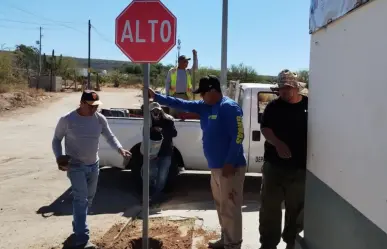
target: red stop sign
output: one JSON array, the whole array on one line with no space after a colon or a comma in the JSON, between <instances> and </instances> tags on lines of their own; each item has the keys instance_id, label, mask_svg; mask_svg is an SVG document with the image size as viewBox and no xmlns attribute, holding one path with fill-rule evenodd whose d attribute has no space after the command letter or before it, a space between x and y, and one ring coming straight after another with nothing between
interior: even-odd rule
<instances>
[{"instance_id":1,"label":"red stop sign","mask_svg":"<svg viewBox=\"0 0 387 249\"><path fill-rule=\"evenodd\" d=\"M134 63L158 63L176 44L176 35L177 21L175 16L158 0L134 0L126 7L116 19L116 25L115 38L116 44L125 55Z\"/></svg>"}]
</instances>

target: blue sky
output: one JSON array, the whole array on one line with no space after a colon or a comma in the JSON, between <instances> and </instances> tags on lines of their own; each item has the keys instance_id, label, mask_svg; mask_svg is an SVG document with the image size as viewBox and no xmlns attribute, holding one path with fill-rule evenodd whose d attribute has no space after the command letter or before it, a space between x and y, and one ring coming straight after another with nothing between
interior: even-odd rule
<instances>
[{"instance_id":1,"label":"blue sky","mask_svg":"<svg viewBox=\"0 0 387 249\"><path fill-rule=\"evenodd\" d=\"M33 45L39 37L39 26L43 27L42 51L49 55L54 48L57 54L61 53L68 56L87 57L87 22L90 18L93 26L92 33L92 58L123 60L128 60L114 44L115 26L115 17L129 4L128 0L99 1L85 0L69 0L63 1L41 0L0 0L0 46L13 48L17 44ZM258 73L263 74L276 75L282 68L288 68L292 70L306 69L309 65L310 36L308 32L308 24L310 0L285 1L281 0L229 0L228 60L228 65L243 63L256 69ZM164 0L162 1L178 19L178 35L182 42L181 54L191 55L193 47L198 51L199 65L220 68L221 54L221 22L222 0L198 0L194 1L180 0ZM177 51L176 47L161 61L165 63L174 63Z\"/></svg>"}]
</instances>

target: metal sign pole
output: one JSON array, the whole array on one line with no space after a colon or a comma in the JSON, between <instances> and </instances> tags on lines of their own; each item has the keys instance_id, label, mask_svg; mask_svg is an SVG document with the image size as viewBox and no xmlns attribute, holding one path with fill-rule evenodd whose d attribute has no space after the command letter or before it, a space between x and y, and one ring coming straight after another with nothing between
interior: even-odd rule
<instances>
[{"instance_id":1,"label":"metal sign pole","mask_svg":"<svg viewBox=\"0 0 387 249\"><path fill-rule=\"evenodd\" d=\"M143 196L143 204L142 215L143 220L142 249L148 249L149 241L148 237L149 219L149 165L150 127L149 97L148 91L150 83L150 63L146 63L143 67L144 78L143 99L143 112L144 122L143 129L144 127L143 146L144 144L143 151Z\"/></svg>"},{"instance_id":2,"label":"metal sign pole","mask_svg":"<svg viewBox=\"0 0 387 249\"><path fill-rule=\"evenodd\" d=\"M193 90L196 90L196 82L195 71L197 70L192 70L192 81L193 85L192 83L193 87ZM197 95L193 94L193 100L195 100L195 96Z\"/></svg>"},{"instance_id":3,"label":"metal sign pole","mask_svg":"<svg viewBox=\"0 0 387 249\"><path fill-rule=\"evenodd\" d=\"M223 94L225 94L225 91L227 87L227 70L228 72L227 65L227 51L228 23L228 0L223 0L222 17L222 31L221 52L221 72L220 79L222 87Z\"/></svg>"}]
</instances>

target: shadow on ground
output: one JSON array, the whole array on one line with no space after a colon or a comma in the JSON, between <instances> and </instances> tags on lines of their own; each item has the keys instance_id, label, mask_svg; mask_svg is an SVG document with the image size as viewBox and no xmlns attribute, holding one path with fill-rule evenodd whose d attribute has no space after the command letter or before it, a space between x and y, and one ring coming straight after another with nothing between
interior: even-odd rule
<instances>
[{"instance_id":1,"label":"shadow on ground","mask_svg":"<svg viewBox=\"0 0 387 249\"><path fill-rule=\"evenodd\" d=\"M138 186L134 186L131 172L112 168L102 168L100 172L98 187L91 211L91 215L104 214L111 214L124 212L124 216L132 217L134 213L141 210L141 206L140 201L142 198L141 188ZM172 188L167 191L165 201L155 207L151 207L151 212L159 210L215 210L210 185L210 174L206 172L189 171L185 171L180 174ZM72 201L71 188L69 188L51 204L43 206L36 212L44 217L72 215ZM254 212L259 210L259 193L261 182L261 177L248 175L245 180L244 189L244 201L243 212Z\"/></svg>"},{"instance_id":2,"label":"shadow on ground","mask_svg":"<svg viewBox=\"0 0 387 249\"><path fill-rule=\"evenodd\" d=\"M91 214L95 215L100 214L110 214L123 212L130 206L138 204L138 201L131 192L133 188L130 171L123 171L113 168L101 168L100 173L98 187L91 211ZM71 188L69 187L65 192L49 205L43 206L37 210L36 214L40 214L44 217L57 216L72 215L72 201Z\"/></svg>"},{"instance_id":3,"label":"shadow on ground","mask_svg":"<svg viewBox=\"0 0 387 249\"><path fill-rule=\"evenodd\" d=\"M164 202L150 209L150 214L156 214L161 210L214 210L215 208L213 201L210 185L210 173L191 171L184 171L177 179L173 189L168 191ZM252 176L248 175L245 179L244 190L244 201L243 212L256 212L259 208L259 194L261 182L261 176ZM138 198L141 198L141 191L138 189ZM124 216L130 216L129 213L125 212Z\"/></svg>"}]
</instances>

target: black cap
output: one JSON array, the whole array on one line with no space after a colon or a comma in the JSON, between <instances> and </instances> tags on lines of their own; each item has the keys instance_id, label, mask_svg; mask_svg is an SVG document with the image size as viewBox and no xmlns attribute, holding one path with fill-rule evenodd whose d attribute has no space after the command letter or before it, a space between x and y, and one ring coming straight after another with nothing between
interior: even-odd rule
<instances>
[{"instance_id":1,"label":"black cap","mask_svg":"<svg viewBox=\"0 0 387 249\"><path fill-rule=\"evenodd\" d=\"M81 100L82 101L83 101L90 105L101 105L102 103L99 98L99 95L94 91L86 90L82 93Z\"/></svg>"},{"instance_id":2,"label":"black cap","mask_svg":"<svg viewBox=\"0 0 387 249\"><path fill-rule=\"evenodd\" d=\"M188 61L192 59L184 55L182 55L178 57L178 61L183 61L187 60Z\"/></svg>"},{"instance_id":3,"label":"black cap","mask_svg":"<svg viewBox=\"0 0 387 249\"><path fill-rule=\"evenodd\" d=\"M208 92L213 89L218 90L216 91L221 92L220 82L218 78L219 77L217 77L213 75L209 75L200 79L199 84L199 88L192 92L195 94L203 93Z\"/></svg>"}]
</instances>

